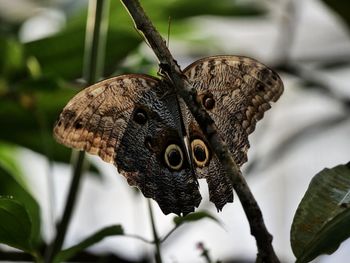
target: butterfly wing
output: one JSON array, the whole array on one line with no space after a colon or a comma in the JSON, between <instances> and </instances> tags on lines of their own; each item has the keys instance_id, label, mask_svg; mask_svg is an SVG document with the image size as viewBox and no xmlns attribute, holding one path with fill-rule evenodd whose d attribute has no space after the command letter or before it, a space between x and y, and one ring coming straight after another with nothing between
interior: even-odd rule
<instances>
[{"instance_id":1,"label":"butterfly wing","mask_svg":"<svg viewBox=\"0 0 350 263\"><path fill-rule=\"evenodd\" d=\"M209 200L215 204L216 208L220 211L226 203L233 202L233 196L232 185L225 170L216 156L212 151L207 140L195 119L183 100L180 99L182 112L187 134L188 134L191 155L195 173L198 179L206 179L209 190ZM204 157L198 158L196 151L196 146L203 150L201 152Z\"/></svg>"},{"instance_id":2,"label":"butterfly wing","mask_svg":"<svg viewBox=\"0 0 350 263\"><path fill-rule=\"evenodd\" d=\"M249 147L248 135L254 131L257 121L263 117L265 111L270 108L270 102L275 101L279 98L283 91L283 85L279 76L266 66L250 58L233 56L215 56L202 59L195 62L186 68L184 72L193 86L197 91L197 101L201 102L215 122L222 138L227 144L231 152L236 163L240 165L247 161L247 151ZM195 168L195 172L198 178L205 178L208 184L210 199L220 211L227 202L233 202L232 186L218 158L213 154L207 141L195 119L184 103L182 103L182 110L191 146L192 158ZM207 149L207 152L201 151L201 147ZM204 155L208 158L204 163L200 160L205 160ZM196 146L198 150L196 154Z\"/></svg>"},{"instance_id":3,"label":"butterfly wing","mask_svg":"<svg viewBox=\"0 0 350 263\"><path fill-rule=\"evenodd\" d=\"M188 66L184 71L189 80L197 91L198 96L197 98L207 110L212 119L214 120L220 133L227 144L231 152L236 163L240 166L247 161L247 151L249 147L248 135L254 131L257 121L261 119L266 111L271 108L270 103L277 101L283 91L283 84L280 78L275 72L256 60L247 57L231 56L214 56L199 60Z\"/></svg>"},{"instance_id":4,"label":"butterfly wing","mask_svg":"<svg viewBox=\"0 0 350 263\"><path fill-rule=\"evenodd\" d=\"M178 117L173 115L173 111L169 106L168 101L163 100L164 92L168 89L158 79L143 75L125 75L105 80L89 87L78 93L64 108L54 128L54 135L57 141L67 146L98 155L105 161L116 165L119 172L125 176L129 184L138 187L145 196L156 200L165 214L172 212L178 214L191 212L199 205L201 198L198 189L198 185L189 164L184 157L168 151L168 155L176 161L182 157L181 167L174 169L169 168L164 157L168 145L178 145L177 151L185 152L182 136L178 126Z\"/></svg>"}]
</instances>

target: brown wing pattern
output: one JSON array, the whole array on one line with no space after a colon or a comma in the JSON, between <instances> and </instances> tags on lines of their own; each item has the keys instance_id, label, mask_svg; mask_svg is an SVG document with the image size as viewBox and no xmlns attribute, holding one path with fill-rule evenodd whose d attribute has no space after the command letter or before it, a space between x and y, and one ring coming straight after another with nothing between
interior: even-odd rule
<instances>
[{"instance_id":1,"label":"brown wing pattern","mask_svg":"<svg viewBox=\"0 0 350 263\"><path fill-rule=\"evenodd\" d=\"M72 99L69 102L63 110L54 128L54 135L57 141L67 146L93 154L98 155L105 161L110 163L114 163L115 157L115 150L126 127L135 104L145 92L159 85L158 80L144 75L135 75L120 76L102 81L91 86L81 91Z\"/></svg>"},{"instance_id":2,"label":"brown wing pattern","mask_svg":"<svg viewBox=\"0 0 350 263\"><path fill-rule=\"evenodd\" d=\"M125 176L129 184L138 187L146 197L155 199L164 213L186 214L193 211L199 204L201 199L196 178L205 178L208 183L211 200L219 210L228 202L233 200L232 187L219 160L212 154L205 138L187 107L181 102L182 117L175 99L177 94L169 93L168 83L146 75L131 74L105 80L85 89L76 95L64 108L54 128L54 135L57 141L67 146L98 155L105 161L116 165L119 172ZM248 136L255 128L256 123L270 107L270 102L277 100L283 91L283 85L277 74L262 64L252 59L232 56L216 56L197 61L183 70L198 92L198 100L202 102L215 122L223 138L227 143L236 162L240 165L246 161L246 155L249 145ZM182 119L193 150L190 154L197 165L191 166L192 160L187 159L186 147L183 140ZM207 147L208 153L204 152Z\"/></svg>"},{"instance_id":3,"label":"brown wing pattern","mask_svg":"<svg viewBox=\"0 0 350 263\"><path fill-rule=\"evenodd\" d=\"M207 181L209 193L209 200L214 203L218 211L221 211L225 204L229 202L233 202L233 196L232 185L230 181L228 176L223 168L221 163L217 157L211 151L209 144L207 140L195 119L190 111L187 107L184 101L180 98L181 106L181 110L183 114L186 131L189 136L189 141L191 142L196 139L200 139L206 145L208 149L209 159L208 163L202 167L198 167L193 159L192 161L193 165L196 176L199 179L204 179ZM193 152L193 149L190 150Z\"/></svg>"},{"instance_id":4,"label":"brown wing pattern","mask_svg":"<svg viewBox=\"0 0 350 263\"><path fill-rule=\"evenodd\" d=\"M273 71L261 63L251 58L234 56L214 56L199 60L188 66L184 71L190 81L197 90L198 94L198 101L202 102L215 122L223 138L228 145L236 163L240 166L247 161L247 151L249 147L248 135L254 131L257 121L261 119L266 111L271 107L269 103L277 101L283 91L283 84L279 76ZM208 97L213 99L206 104Z\"/></svg>"},{"instance_id":5,"label":"brown wing pattern","mask_svg":"<svg viewBox=\"0 0 350 263\"><path fill-rule=\"evenodd\" d=\"M179 123L180 117L176 105L169 95L164 96L164 92L168 90L164 83L157 79L142 75L125 75L105 80L83 90L72 99L63 110L54 129L54 135L57 141L69 147L85 150L89 153L98 155L106 162L114 163L117 167L119 172L125 176L129 184L138 187L146 197L155 199L164 213L186 214L193 211L199 204L201 199L196 178L193 175L188 162L184 159L181 169L169 169L164 160L165 149L171 144L176 144L183 153L185 151Z\"/></svg>"}]
</instances>

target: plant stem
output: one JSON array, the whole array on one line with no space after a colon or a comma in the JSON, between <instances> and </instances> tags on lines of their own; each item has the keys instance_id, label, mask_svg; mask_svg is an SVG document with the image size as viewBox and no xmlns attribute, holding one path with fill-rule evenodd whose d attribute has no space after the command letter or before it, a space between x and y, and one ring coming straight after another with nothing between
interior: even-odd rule
<instances>
[{"instance_id":1,"label":"plant stem","mask_svg":"<svg viewBox=\"0 0 350 263\"><path fill-rule=\"evenodd\" d=\"M209 254L209 250L206 248L202 242L200 242L197 244L198 250L199 248L201 252L201 256L205 259L207 263L212 263L212 261Z\"/></svg>"},{"instance_id":2,"label":"plant stem","mask_svg":"<svg viewBox=\"0 0 350 263\"><path fill-rule=\"evenodd\" d=\"M109 0L90 0L86 30L83 76L87 83L89 85L97 81L103 71L104 51L108 21ZM65 207L62 218L57 227L57 232L54 240L48 251L45 262L50 263L54 260L55 255L61 250L72 215L74 208L80 184L83 174L83 168L85 153L80 150L77 157L74 161L73 174Z\"/></svg>"},{"instance_id":3,"label":"plant stem","mask_svg":"<svg viewBox=\"0 0 350 263\"><path fill-rule=\"evenodd\" d=\"M150 198L149 200L148 198L148 204L150 217L152 228L153 235L154 239L154 243L156 248L155 257L156 262L158 263L162 263L161 253L160 248L160 241L156 228L155 220L154 219L152 207Z\"/></svg>"},{"instance_id":4,"label":"plant stem","mask_svg":"<svg viewBox=\"0 0 350 263\"><path fill-rule=\"evenodd\" d=\"M160 67L168 78L173 84L177 92L183 99L192 113L209 142L211 147L223 166L230 179L235 190L241 202L250 225L251 234L255 237L258 249L257 262L279 262L272 245L272 237L265 226L261 211L245 179L242 175L239 168L235 163L229 151L227 146L222 139L214 122L201 104L196 101L197 96L196 91L191 85L186 77L182 72L179 66L172 56L163 39L153 25L145 13L137 0L121 0L131 15L137 29L142 32L151 47L158 58L160 63Z\"/></svg>"},{"instance_id":5,"label":"plant stem","mask_svg":"<svg viewBox=\"0 0 350 263\"><path fill-rule=\"evenodd\" d=\"M96 82L102 76L103 70L103 66L105 54L105 48L107 33L108 24L109 8L109 0L90 0L89 5L85 44L84 63L83 75L85 80L87 81L87 85L90 85Z\"/></svg>"},{"instance_id":6,"label":"plant stem","mask_svg":"<svg viewBox=\"0 0 350 263\"><path fill-rule=\"evenodd\" d=\"M74 164L73 173L73 177L71 182L67 199L66 204L62 218L57 227L57 233L52 245L47 249L49 249L47 257L45 262L50 263L52 262L56 254L61 250L69 224L77 195L78 189L83 174L84 152L74 152L78 154L77 158Z\"/></svg>"}]
</instances>

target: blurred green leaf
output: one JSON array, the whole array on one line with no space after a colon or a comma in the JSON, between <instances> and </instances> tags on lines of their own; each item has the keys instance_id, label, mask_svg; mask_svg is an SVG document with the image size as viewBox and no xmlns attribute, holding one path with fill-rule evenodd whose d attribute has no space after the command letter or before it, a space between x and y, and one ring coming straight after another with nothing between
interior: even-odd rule
<instances>
[{"instance_id":1,"label":"blurred green leaf","mask_svg":"<svg viewBox=\"0 0 350 263\"><path fill-rule=\"evenodd\" d=\"M208 212L200 211L198 212L190 213L183 217L179 216L175 217L173 220L176 226L179 226L185 223L193 222L201 220L206 218L209 219L210 219L218 223L220 223L220 221L215 217L209 213Z\"/></svg>"},{"instance_id":2,"label":"blurred green leaf","mask_svg":"<svg viewBox=\"0 0 350 263\"><path fill-rule=\"evenodd\" d=\"M17 182L23 186L27 185L26 184L21 171L17 164L16 159L15 159L17 155L17 147L14 146L0 141L0 167L13 177ZM1 195L1 190L0 193Z\"/></svg>"},{"instance_id":3,"label":"blurred green leaf","mask_svg":"<svg viewBox=\"0 0 350 263\"><path fill-rule=\"evenodd\" d=\"M82 76L85 35L85 31L87 12L84 7L78 14L70 18L66 26L60 33L46 38L24 44L28 53L37 58L42 68L43 74L47 74L61 77L67 80L72 80ZM142 40L138 34L133 30L133 26L126 13L118 1L112 1L110 12L109 27L107 36L105 65L104 68L106 68L105 75L109 75L115 68L116 63L126 57L130 51L134 50Z\"/></svg>"},{"instance_id":4,"label":"blurred green leaf","mask_svg":"<svg viewBox=\"0 0 350 263\"><path fill-rule=\"evenodd\" d=\"M53 161L69 163L71 156L71 149L57 143L52 136L52 130L55 122L66 103L79 91L78 87L73 86L64 82L51 77L41 77L37 79L26 79L13 84L10 90L4 90L0 95L0 121L1 125L0 134L0 141L22 146L44 155ZM90 170L95 172L97 171L95 166L89 166Z\"/></svg>"},{"instance_id":5,"label":"blurred green leaf","mask_svg":"<svg viewBox=\"0 0 350 263\"><path fill-rule=\"evenodd\" d=\"M24 180L20 170L17 165L14 157L17 150L13 147L0 143L0 196L8 196L12 198L23 205L28 213L30 218L31 224L31 228L29 242L32 248L37 248L40 244L41 240L40 231L40 207L36 201L29 192L24 182ZM1 215L0 218L1 221Z\"/></svg>"},{"instance_id":6,"label":"blurred green leaf","mask_svg":"<svg viewBox=\"0 0 350 263\"><path fill-rule=\"evenodd\" d=\"M193 1L184 0L172 1L169 5L169 1L164 1L154 0L154 7L161 5L168 11L163 13L163 17L166 18L170 16L176 19L183 18L187 18L193 16L205 15L228 16L253 16L260 15L264 14L265 10L261 4L260 1L253 4L251 3L245 4L244 1L220 0L221 1L203 0L191 0ZM159 7L158 6L159 10L164 10ZM145 4L146 7L146 1Z\"/></svg>"},{"instance_id":7,"label":"blurred green leaf","mask_svg":"<svg viewBox=\"0 0 350 263\"><path fill-rule=\"evenodd\" d=\"M298 262L309 262L321 254L332 254L339 246L342 242L350 236L350 162L346 165L340 165L330 169L324 169L313 178L302 200L299 205L294 218L291 230L291 243L294 255L296 256Z\"/></svg>"},{"instance_id":8,"label":"blurred green leaf","mask_svg":"<svg viewBox=\"0 0 350 263\"><path fill-rule=\"evenodd\" d=\"M43 154L53 160L60 161L68 163L70 159L70 150L62 146L55 142L52 136L52 128L60 112L68 101L79 89L68 88L65 83L61 83L53 79L26 80L17 86L18 92L13 92L0 96L0 123L2 123L2 127L0 130L0 139L15 144L23 146L39 153ZM34 92L28 85L32 85L36 87Z\"/></svg>"},{"instance_id":9,"label":"blurred green leaf","mask_svg":"<svg viewBox=\"0 0 350 263\"><path fill-rule=\"evenodd\" d=\"M31 220L28 213L23 205L16 201L8 198L0 197L0 242L27 252L32 252L31 241L31 231L32 225Z\"/></svg>"},{"instance_id":10,"label":"blurred green leaf","mask_svg":"<svg viewBox=\"0 0 350 263\"><path fill-rule=\"evenodd\" d=\"M19 71L24 65L24 51L22 45L20 44L14 39L12 37L8 38L0 37L0 53L2 57L0 61L0 75L6 76L8 77L15 72Z\"/></svg>"},{"instance_id":11,"label":"blurred green leaf","mask_svg":"<svg viewBox=\"0 0 350 263\"><path fill-rule=\"evenodd\" d=\"M31 56L32 57L28 57L26 65L28 70L28 72L33 79L37 79L41 77L42 72L41 71L41 67L38 61L35 57Z\"/></svg>"},{"instance_id":12,"label":"blurred green leaf","mask_svg":"<svg viewBox=\"0 0 350 263\"><path fill-rule=\"evenodd\" d=\"M62 77L67 80L71 80L80 77L82 70L83 50L85 34L86 10L85 9L69 19L65 28L58 34L39 40L27 43L25 46L27 53L37 58L42 68L44 74L48 74ZM214 2L210 0L198 0L192 1L182 0L174 1L150 0L142 3L156 25L162 29L167 29L169 16L173 18L172 23L172 38L178 33L190 31L189 24L180 26L181 30L174 30L177 23L183 23L183 19L189 18L193 16L204 15L223 15L227 16L244 15L255 15L264 13L260 5L240 5L231 0L223 0L218 2ZM119 1L112 1L110 11L108 35L106 46L105 70L104 75L107 76L115 71L117 64L123 59L132 51L136 49L143 40L136 31L130 17Z\"/></svg>"},{"instance_id":13,"label":"blurred green leaf","mask_svg":"<svg viewBox=\"0 0 350 263\"><path fill-rule=\"evenodd\" d=\"M64 250L60 251L57 255L54 260L54 262L61 262L69 260L71 258L78 253L91 246L99 242L103 239L107 237L114 236L124 235L124 233L123 229L121 225L114 225L102 229L99 231L93 234L89 237L82 241L76 245Z\"/></svg>"},{"instance_id":14,"label":"blurred green leaf","mask_svg":"<svg viewBox=\"0 0 350 263\"><path fill-rule=\"evenodd\" d=\"M43 74L47 74L61 77L68 80L72 80L81 77L83 65L83 60L84 40L85 34L83 25L79 28L69 28L54 36L25 44L28 52L37 58L42 68ZM112 72L117 62L126 57L131 50L135 49L137 45L141 42L139 36L131 31L127 31L116 28L110 27L107 41L105 67L107 72Z\"/></svg>"},{"instance_id":15,"label":"blurred green leaf","mask_svg":"<svg viewBox=\"0 0 350 263\"><path fill-rule=\"evenodd\" d=\"M182 225L186 223L189 223L198 221L204 219L210 219L221 225L221 222L214 216L207 212L203 211L198 211L200 212L194 212L182 217L180 216L174 217L173 222L174 220L175 226L175 227L166 234L161 240L161 242L163 242L178 228Z\"/></svg>"},{"instance_id":16,"label":"blurred green leaf","mask_svg":"<svg viewBox=\"0 0 350 263\"><path fill-rule=\"evenodd\" d=\"M350 3L349 1L339 0L323 0L323 2L327 5L342 17L342 19L347 23L348 29L350 26Z\"/></svg>"}]
</instances>

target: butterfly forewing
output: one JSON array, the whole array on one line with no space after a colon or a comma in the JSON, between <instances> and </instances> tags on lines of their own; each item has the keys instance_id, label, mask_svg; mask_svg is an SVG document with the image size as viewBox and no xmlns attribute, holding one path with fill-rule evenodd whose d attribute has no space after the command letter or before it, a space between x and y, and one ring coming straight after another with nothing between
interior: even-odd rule
<instances>
[{"instance_id":1,"label":"butterfly forewing","mask_svg":"<svg viewBox=\"0 0 350 263\"><path fill-rule=\"evenodd\" d=\"M198 99L208 111L223 138L228 145L236 163L240 166L247 161L247 151L249 147L248 135L254 131L257 121L261 119L266 111L270 108L270 103L275 101L279 98L283 91L283 83L277 74L266 66L259 62L251 58L235 56L213 56L196 61L185 69L184 73L197 91Z\"/></svg>"},{"instance_id":2,"label":"butterfly forewing","mask_svg":"<svg viewBox=\"0 0 350 263\"><path fill-rule=\"evenodd\" d=\"M134 107L134 104L147 92L158 85L158 80L144 75L126 75L105 80L95 84L81 91L72 99L69 102L63 110L54 128L54 135L57 141L69 147L84 150L89 153L99 155L104 161L113 163L115 159L115 150L129 119Z\"/></svg>"}]
</instances>

